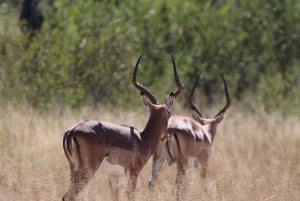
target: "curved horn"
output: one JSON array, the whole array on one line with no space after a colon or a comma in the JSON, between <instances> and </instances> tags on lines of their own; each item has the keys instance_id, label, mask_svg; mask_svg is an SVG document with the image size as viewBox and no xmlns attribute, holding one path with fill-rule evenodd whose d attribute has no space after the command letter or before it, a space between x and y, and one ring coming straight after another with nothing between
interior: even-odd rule
<instances>
[{"instance_id":1,"label":"curved horn","mask_svg":"<svg viewBox=\"0 0 300 201\"><path fill-rule=\"evenodd\" d=\"M190 108L196 112L199 116L203 118L204 117L202 113L201 113L197 107L193 102L193 97L196 86L200 78L201 74L200 72L197 76L196 80L195 80L192 88L188 97L188 101L190 105Z\"/></svg>"},{"instance_id":2,"label":"curved horn","mask_svg":"<svg viewBox=\"0 0 300 201\"><path fill-rule=\"evenodd\" d=\"M170 94L172 94L176 97L178 96L180 92L184 89L184 85L179 79L176 67L175 59L174 59L173 55L171 55L172 59L173 66L173 70L176 84L177 84L177 89Z\"/></svg>"},{"instance_id":3,"label":"curved horn","mask_svg":"<svg viewBox=\"0 0 300 201\"><path fill-rule=\"evenodd\" d=\"M230 95L229 94L227 84L225 79L223 75L224 74L221 74L221 78L222 78L224 85L224 89L226 98L226 102L225 106L214 116L216 117L223 113L227 112L226 111L229 107L231 103Z\"/></svg>"},{"instance_id":4,"label":"curved horn","mask_svg":"<svg viewBox=\"0 0 300 201\"><path fill-rule=\"evenodd\" d=\"M153 104L158 104L158 102L154 95L145 87L141 84L136 81L136 76L138 68L138 66L143 55L144 54L141 54L137 61L135 66L134 69L132 77L132 82L135 87L140 90L141 94L145 94L150 100Z\"/></svg>"}]
</instances>

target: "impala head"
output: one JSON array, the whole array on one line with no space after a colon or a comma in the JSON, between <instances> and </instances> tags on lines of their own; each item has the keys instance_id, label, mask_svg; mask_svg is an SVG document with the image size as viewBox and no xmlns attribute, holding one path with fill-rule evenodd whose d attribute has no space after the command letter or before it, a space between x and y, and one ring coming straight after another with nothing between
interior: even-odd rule
<instances>
[{"instance_id":1,"label":"impala head","mask_svg":"<svg viewBox=\"0 0 300 201\"><path fill-rule=\"evenodd\" d=\"M210 119L204 117L204 116L193 102L193 95L197 84L201 75L202 74L199 74L196 79L194 83L188 98L189 103L193 114L193 118L199 122L200 124L205 125L210 124L213 132L214 134L216 131L216 129L217 125L221 122L224 117L225 113L229 107L231 103L230 96L228 90L226 81L223 75L221 73L221 77L223 81L225 94L226 100L226 102L222 109L212 118Z\"/></svg>"},{"instance_id":2,"label":"impala head","mask_svg":"<svg viewBox=\"0 0 300 201\"><path fill-rule=\"evenodd\" d=\"M138 68L138 66L143 55L141 55L138 59L135 66L132 77L132 82L135 87L140 91L143 102L149 109L150 111L150 118L154 118L162 120L159 122L163 122L165 132L167 129L167 122L170 116L169 108L172 106L175 99L179 94L184 87L183 83L179 80L176 67L175 61L173 55L172 57L173 69L174 73L175 81L177 85L177 89L175 91L171 92L164 104L159 104L159 103L154 95L145 87L141 84L136 81L136 77ZM158 122L160 121L155 121Z\"/></svg>"}]
</instances>

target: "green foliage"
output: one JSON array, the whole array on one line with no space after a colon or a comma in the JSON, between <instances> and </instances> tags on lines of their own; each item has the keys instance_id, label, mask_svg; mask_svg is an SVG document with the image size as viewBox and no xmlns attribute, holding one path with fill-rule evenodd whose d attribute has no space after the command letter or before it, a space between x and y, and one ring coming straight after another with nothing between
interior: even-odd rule
<instances>
[{"instance_id":1,"label":"green foliage","mask_svg":"<svg viewBox=\"0 0 300 201\"><path fill-rule=\"evenodd\" d=\"M299 102L300 75L299 71L300 27L300 7L297 0L268 1L250 0L242 1L228 0L222 6L214 7L207 1L195 1L163 0L154 2L142 0L125 2L118 1L74 0L55 1L55 9L46 5L42 6L46 19L41 32L32 39L20 34L16 23L11 23L15 28L8 27L6 20L0 20L0 56L1 84L0 89L3 99L20 102L25 101L39 107L47 107L58 104L64 106L78 107L84 104L112 103L122 106L132 106L139 103L137 91L131 86L130 77L135 62L140 54L144 53L139 72L138 79L153 91L160 101L174 88L170 54L175 55L180 76L189 90L195 77L200 72L204 73L205 80L200 84L205 97L200 104L219 103L224 94L219 76L220 72L226 75L232 96L242 102L253 95L253 107L260 105L268 110L281 108L286 111L292 110ZM16 21L18 14L1 14L12 21Z\"/></svg>"}]
</instances>

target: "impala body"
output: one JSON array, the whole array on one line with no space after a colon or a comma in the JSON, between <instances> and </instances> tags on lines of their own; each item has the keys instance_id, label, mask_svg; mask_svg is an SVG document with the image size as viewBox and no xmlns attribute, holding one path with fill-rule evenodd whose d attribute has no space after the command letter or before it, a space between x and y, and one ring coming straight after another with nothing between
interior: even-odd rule
<instances>
[{"instance_id":1,"label":"impala body","mask_svg":"<svg viewBox=\"0 0 300 201\"><path fill-rule=\"evenodd\" d=\"M83 190L98 168L104 170L108 173L111 192L113 200L118 200L118 179L120 175L126 175L129 177L128 182L128 189L127 191L129 200L134 200L134 193L138 176L143 167L156 149L161 137L167 130L167 124L169 117L169 110L180 90L184 86L180 82L177 76L176 65L173 66L176 81L178 89L171 93L165 104L154 104L151 102L157 102L153 94L141 84L136 81L136 77L138 66L142 56L140 56L135 66L132 79L134 86L140 90L144 103L149 109L149 118L143 131L141 132L134 128L129 126L122 126L104 121L84 121L77 124L65 132L63 143L64 152L69 163L71 175L69 189L64 195L62 199L63 201L75 200L78 194Z\"/></svg>"},{"instance_id":2,"label":"impala body","mask_svg":"<svg viewBox=\"0 0 300 201\"><path fill-rule=\"evenodd\" d=\"M153 156L152 173L149 183L149 189L152 190L159 175L159 172L165 160L167 159L170 166L175 160L177 165L177 174L175 182L176 188L176 194L177 200L180 200L185 187L183 182L190 159L193 159L197 168L201 163L200 174L202 179L206 179L207 172L208 160L211 153L212 145L217 131L217 127L224 117L226 111L230 105L230 99L226 82L223 76L222 77L224 84L226 99L227 100L226 104L217 114L214 118L209 119L204 117L197 107L193 103L192 99L195 87L199 79L199 75L195 82L188 98L192 113L193 118L187 116L175 115L171 116L168 122L167 131L167 138L159 144Z\"/></svg>"}]
</instances>

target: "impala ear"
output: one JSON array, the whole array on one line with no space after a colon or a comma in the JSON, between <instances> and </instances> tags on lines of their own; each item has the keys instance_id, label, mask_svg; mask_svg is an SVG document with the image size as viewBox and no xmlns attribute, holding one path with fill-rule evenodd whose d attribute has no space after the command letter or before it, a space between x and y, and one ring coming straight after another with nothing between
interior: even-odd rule
<instances>
[{"instance_id":1,"label":"impala ear","mask_svg":"<svg viewBox=\"0 0 300 201\"><path fill-rule=\"evenodd\" d=\"M197 111L192 110L192 115L193 119L200 123L201 125L205 125L206 124L205 119L206 118L201 117Z\"/></svg>"},{"instance_id":2,"label":"impala ear","mask_svg":"<svg viewBox=\"0 0 300 201\"><path fill-rule=\"evenodd\" d=\"M143 102L145 106L147 106L149 101L147 97L148 96L146 96L142 93L141 92L141 96L142 102Z\"/></svg>"},{"instance_id":3,"label":"impala ear","mask_svg":"<svg viewBox=\"0 0 300 201\"><path fill-rule=\"evenodd\" d=\"M196 112L197 111L192 110L192 115L193 119L197 120L195 121L200 121L201 119L200 115Z\"/></svg>"},{"instance_id":4,"label":"impala ear","mask_svg":"<svg viewBox=\"0 0 300 201\"><path fill-rule=\"evenodd\" d=\"M214 118L216 123L219 123L223 120L225 113L226 112L222 113L218 115Z\"/></svg>"},{"instance_id":5,"label":"impala ear","mask_svg":"<svg viewBox=\"0 0 300 201\"><path fill-rule=\"evenodd\" d=\"M152 110L151 109L151 108L155 108L156 104L153 104L149 98L145 95L141 93L141 97L144 104L144 105L148 107L148 109Z\"/></svg>"},{"instance_id":6,"label":"impala ear","mask_svg":"<svg viewBox=\"0 0 300 201\"><path fill-rule=\"evenodd\" d=\"M166 101L165 106L166 104L166 109L168 110L173 104L175 100L176 96L175 98L174 92L173 94L172 92Z\"/></svg>"},{"instance_id":7,"label":"impala ear","mask_svg":"<svg viewBox=\"0 0 300 201\"><path fill-rule=\"evenodd\" d=\"M224 114L221 115L211 119L209 118L205 118L199 115L200 114L196 111L192 110L192 115L193 119L200 123L201 125L205 125L210 124L214 122L218 123L221 122L224 116Z\"/></svg>"}]
</instances>

